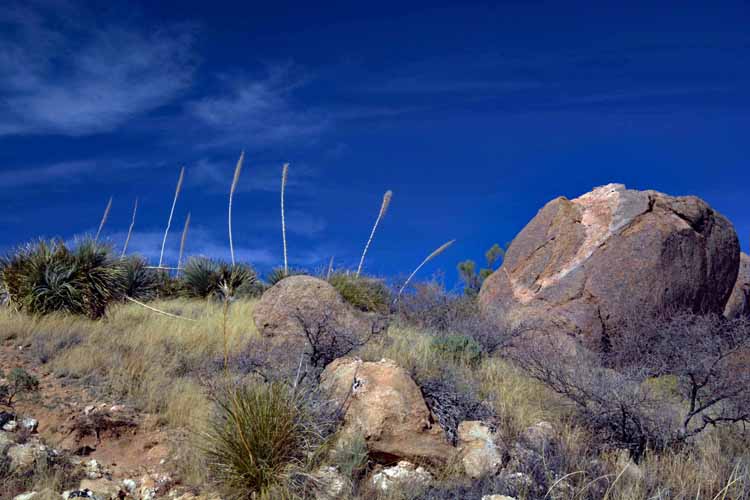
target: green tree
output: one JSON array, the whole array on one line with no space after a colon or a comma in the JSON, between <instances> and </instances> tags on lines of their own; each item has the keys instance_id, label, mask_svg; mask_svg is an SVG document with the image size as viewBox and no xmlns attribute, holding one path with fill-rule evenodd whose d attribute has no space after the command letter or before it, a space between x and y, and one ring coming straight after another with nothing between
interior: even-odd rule
<instances>
[{"instance_id":1,"label":"green tree","mask_svg":"<svg viewBox=\"0 0 750 500\"><path fill-rule=\"evenodd\" d=\"M501 247L499 244L495 243L485 252L485 256L487 267L480 269L477 273L477 264L472 260L466 260L459 263L457 267L461 281L464 283L464 293L468 296L476 296L480 291L483 281L495 271L504 258L509 243L506 243L505 248Z\"/></svg>"}]
</instances>

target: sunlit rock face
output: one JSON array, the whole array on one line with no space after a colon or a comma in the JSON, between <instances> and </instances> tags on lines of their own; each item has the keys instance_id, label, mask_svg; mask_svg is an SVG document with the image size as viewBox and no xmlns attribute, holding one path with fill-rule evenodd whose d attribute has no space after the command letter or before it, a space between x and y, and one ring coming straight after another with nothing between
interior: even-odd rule
<instances>
[{"instance_id":1,"label":"sunlit rock face","mask_svg":"<svg viewBox=\"0 0 750 500\"><path fill-rule=\"evenodd\" d=\"M631 190L620 184L608 184L572 200L561 197L547 203L512 242L501 268L485 280L479 298L484 311L504 320L509 325L528 325L580 337L589 342L596 342L628 314L647 314L667 308L685 308L698 312L722 313L737 278L739 262L739 242L732 223L695 196L674 197L654 191Z\"/></svg>"}]
</instances>

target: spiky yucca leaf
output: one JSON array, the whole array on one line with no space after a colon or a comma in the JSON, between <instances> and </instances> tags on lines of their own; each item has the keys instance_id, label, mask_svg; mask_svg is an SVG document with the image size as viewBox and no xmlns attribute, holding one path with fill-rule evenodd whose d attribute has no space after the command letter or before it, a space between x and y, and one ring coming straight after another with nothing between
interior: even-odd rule
<instances>
[{"instance_id":1,"label":"spiky yucca leaf","mask_svg":"<svg viewBox=\"0 0 750 500\"><path fill-rule=\"evenodd\" d=\"M136 255L123 260L126 275L125 282L125 295L137 300L146 302L155 299L159 294L162 283L159 270L149 269L146 260Z\"/></svg>"},{"instance_id":2,"label":"spiky yucca leaf","mask_svg":"<svg viewBox=\"0 0 750 500\"><path fill-rule=\"evenodd\" d=\"M183 279L186 291L189 296L204 298L213 296L221 297L228 293L233 297L241 287L251 285L257 281L257 275L250 265L240 264L232 265L225 262L218 261L204 257L194 257L187 261L183 274Z\"/></svg>"},{"instance_id":3,"label":"spiky yucca leaf","mask_svg":"<svg viewBox=\"0 0 750 500\"><path fill-rule=\"evenodd\" d=\"M112 258L110 247L89 239L80 242L71 252L62 241L29 243L4 259L2 266L2 279L12 305L33 314L47 314L53 312L63 312L85 315L97 320L104 315L109 304L121 298L125 290L125 271L120 261Z\"/></svg>"}]
</instances>

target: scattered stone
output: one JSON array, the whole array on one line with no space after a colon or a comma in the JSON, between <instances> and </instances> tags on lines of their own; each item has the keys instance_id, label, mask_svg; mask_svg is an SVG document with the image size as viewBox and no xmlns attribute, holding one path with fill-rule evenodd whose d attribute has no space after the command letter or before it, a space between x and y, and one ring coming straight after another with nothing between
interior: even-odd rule
<instances>
[{"instance_id":1,"label":"scattered stone","mask_svg":"<svg viewBox=\"0 0 750 500\"><path fill-rule=\"evenodd\" d=\"M7 432L14 432L18 429L18 424L16 420L8 420L2 427L3 430Z\"/></svg>"},{"instance_id":2,"label":"scattered stone","mask_svg":"<svg viewBox=\"0 0 750 500\"><path fill-rule=\"evenodd\" d=\"M129 494L134 494L137 488L138 484L135 480L131 479L125 479L121 482L123 487Z\"/></svg>"},{"instance_id":3,"label":"scattered stone","mask_svg":"<svg viewBox=\"0 0 750 500\"><path fill-rule=\"evenodd\" d=\"M101 479L104 475L104 471L100 463L97 460L93 459L87 462L86 462L84 466L86 477L91 480Z\"/></svg>"},{"instance_id":4,"label":"scattered stone","mask_svg":"<svg viewBox=\"0 0 750 500\"><path fill-rule=\"evenodd\" d=\"M95 409L96 408L95 405L86 405L88 406L84 407L84 414L87 415L91 414Z\"/></svg>"},{"instance_id":5,"label":"scattered stone","mask_svg":"<svg viewBox=\"0 0 750 500\"><path fill-rule=\"evenodd\" d=\"M36 432L38 425L38 420L28 417L22 419L20 424L21 428L29 432Z\"/></svg>"},{"instance_id":6,"label":"scattered stone","mask_svg":"<svg viewBox=\"0 0 750 500\"><path fill-rule=\"evenodd\" d=\"M123 492L119 485L113 481L105 478L95 479L96 480L88 479L82 480L79 486L79 491L90 491L97 500L114 500L125 496L125 492Z\"/></svg>"},{"instance_id":7,"label":"scattered stone","mask_svg":"<svg viewBox=\"0 0 750 500\"><path fill-rule=\"evenodd\" d=\"M31 491L33 492L28 492L15 496L13 500L32 500L39 495L36 491Z\"/></svg>"},{"instance_id":8,"label":"scattered stone","mask_svg":"<svg viewBox=\"0 0 750 500\"><path fill-rule=\"evenodd\" d=\"M475 479L498 471L502 465L502 455L496 444L496 437L489 427L480 421L464 421L458 425L458 439L462 462L465 471L468 476Z\"/></svg>"},{"instance_id":9,"label":"scattered stone","mask_svg":"<svg viewBox=\"0 0 750 500\"><path fill-rule=\"evenodd\" d=\"M336 467L330 466L320 468L312 475L316 486L315 493L315 500L337 500L346 498L348 493L348 482L344 476L340 473Z\"/></svg>"},{"instance_id":10,"label":"scattered stone","mask_svg":"<svg viewBox=\"0 0 750 500\"><path fill-rule=\"evenodd\" d=\"M417 466L407 461L401 461L395 466L387 467L373 475L371 481L373 486L379 491L386 492L393 488L397 484L413 486L427 486L433 479L432 475L421 466Z\"/></svg>"},{"instance_id":11,"label":"scattered stone","mask_svg":"<svg viewBox=\"0 0 750 500\"><path fill-rule=\"evenodd\" d=\"M344 408L343 435L361 434L366 441L370 455L374 459L392 463L398 459L443 464L455 454L456 449L449 444L442 428L432 421L430 412L417 385L405 370L401 368L393 361L384 359L378 362L366 362L353 358L340 358L328 365L321 376L321 388Z\"/></svg>"},{"instance_id":12,"label":"scattered stone","mask_svg":"<svg viewBox=\"0 0 750 500\"><path fill-rule=\"evenodd\" d=\"M505 255L502 267L484 281L479 297L481 309L491 317L500 317L512 327L520 325L579 337L588 344L597 345L602 334L636 311L640 314L658 312L666 306L704 313L722 313L737 278L740 250L737 235L731 222L695 196L674 197L654 191L629 190L622 184L608 184L572 200L561 197L548 202L514 239Z\"/></svg>"},{"instance_id":13,"label":"scattered stone","mask_svg":"<svg viewBox=\"0 0 750 500\"><path fill-rule=\"evenodd\" d=\"M64 492L62 496L64 499L69 500L75 498L86 498L98 500L94 494L91 490L76 490L69 492Z\"/></svg>"}]
</instances>

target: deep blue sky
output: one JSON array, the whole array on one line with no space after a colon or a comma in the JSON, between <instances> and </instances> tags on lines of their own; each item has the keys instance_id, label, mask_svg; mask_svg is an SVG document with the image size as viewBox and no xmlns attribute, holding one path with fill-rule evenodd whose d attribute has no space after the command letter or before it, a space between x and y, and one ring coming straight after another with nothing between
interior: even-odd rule
<instances>
[{"instance_id":1,"label":"deep blue sky","mask_svg":"<svg viewBox=\"0 0 750 500\"><path fill-rule=\"evenodd\" d=\"M187 253L228 257L226 203L234 165L242 148L247 158L235 204L235 243L239 256L265 270L282 262L277 193L282 162L291 163L287 195L290 262L296 266L323 267L332 254L339 265L355 266L385 190L394 190L392 206L370 251L367 271L382 275L406 274L433 248L454 237L458 242L423 274L443 268L452 281L459 259L481 259L487 246L511 240L544 203L557 196L575 197L598 185L620 181L630 187L701 196L734 222L746 251L750 242L750 93L750 6L745 2L625 2L627 7L611 7L610 2L392 3L190 2L90 2L3 2L0 21L0 251L40 235L66 237L95 230L109 196L115 198L104 236L121 245L136 195L141 201L131 248L154 259L158 253L180 165L187 166L187 178L168 243L168 261L175 261L184 216L193 212Z\"/></svg>"}]
</instances>

